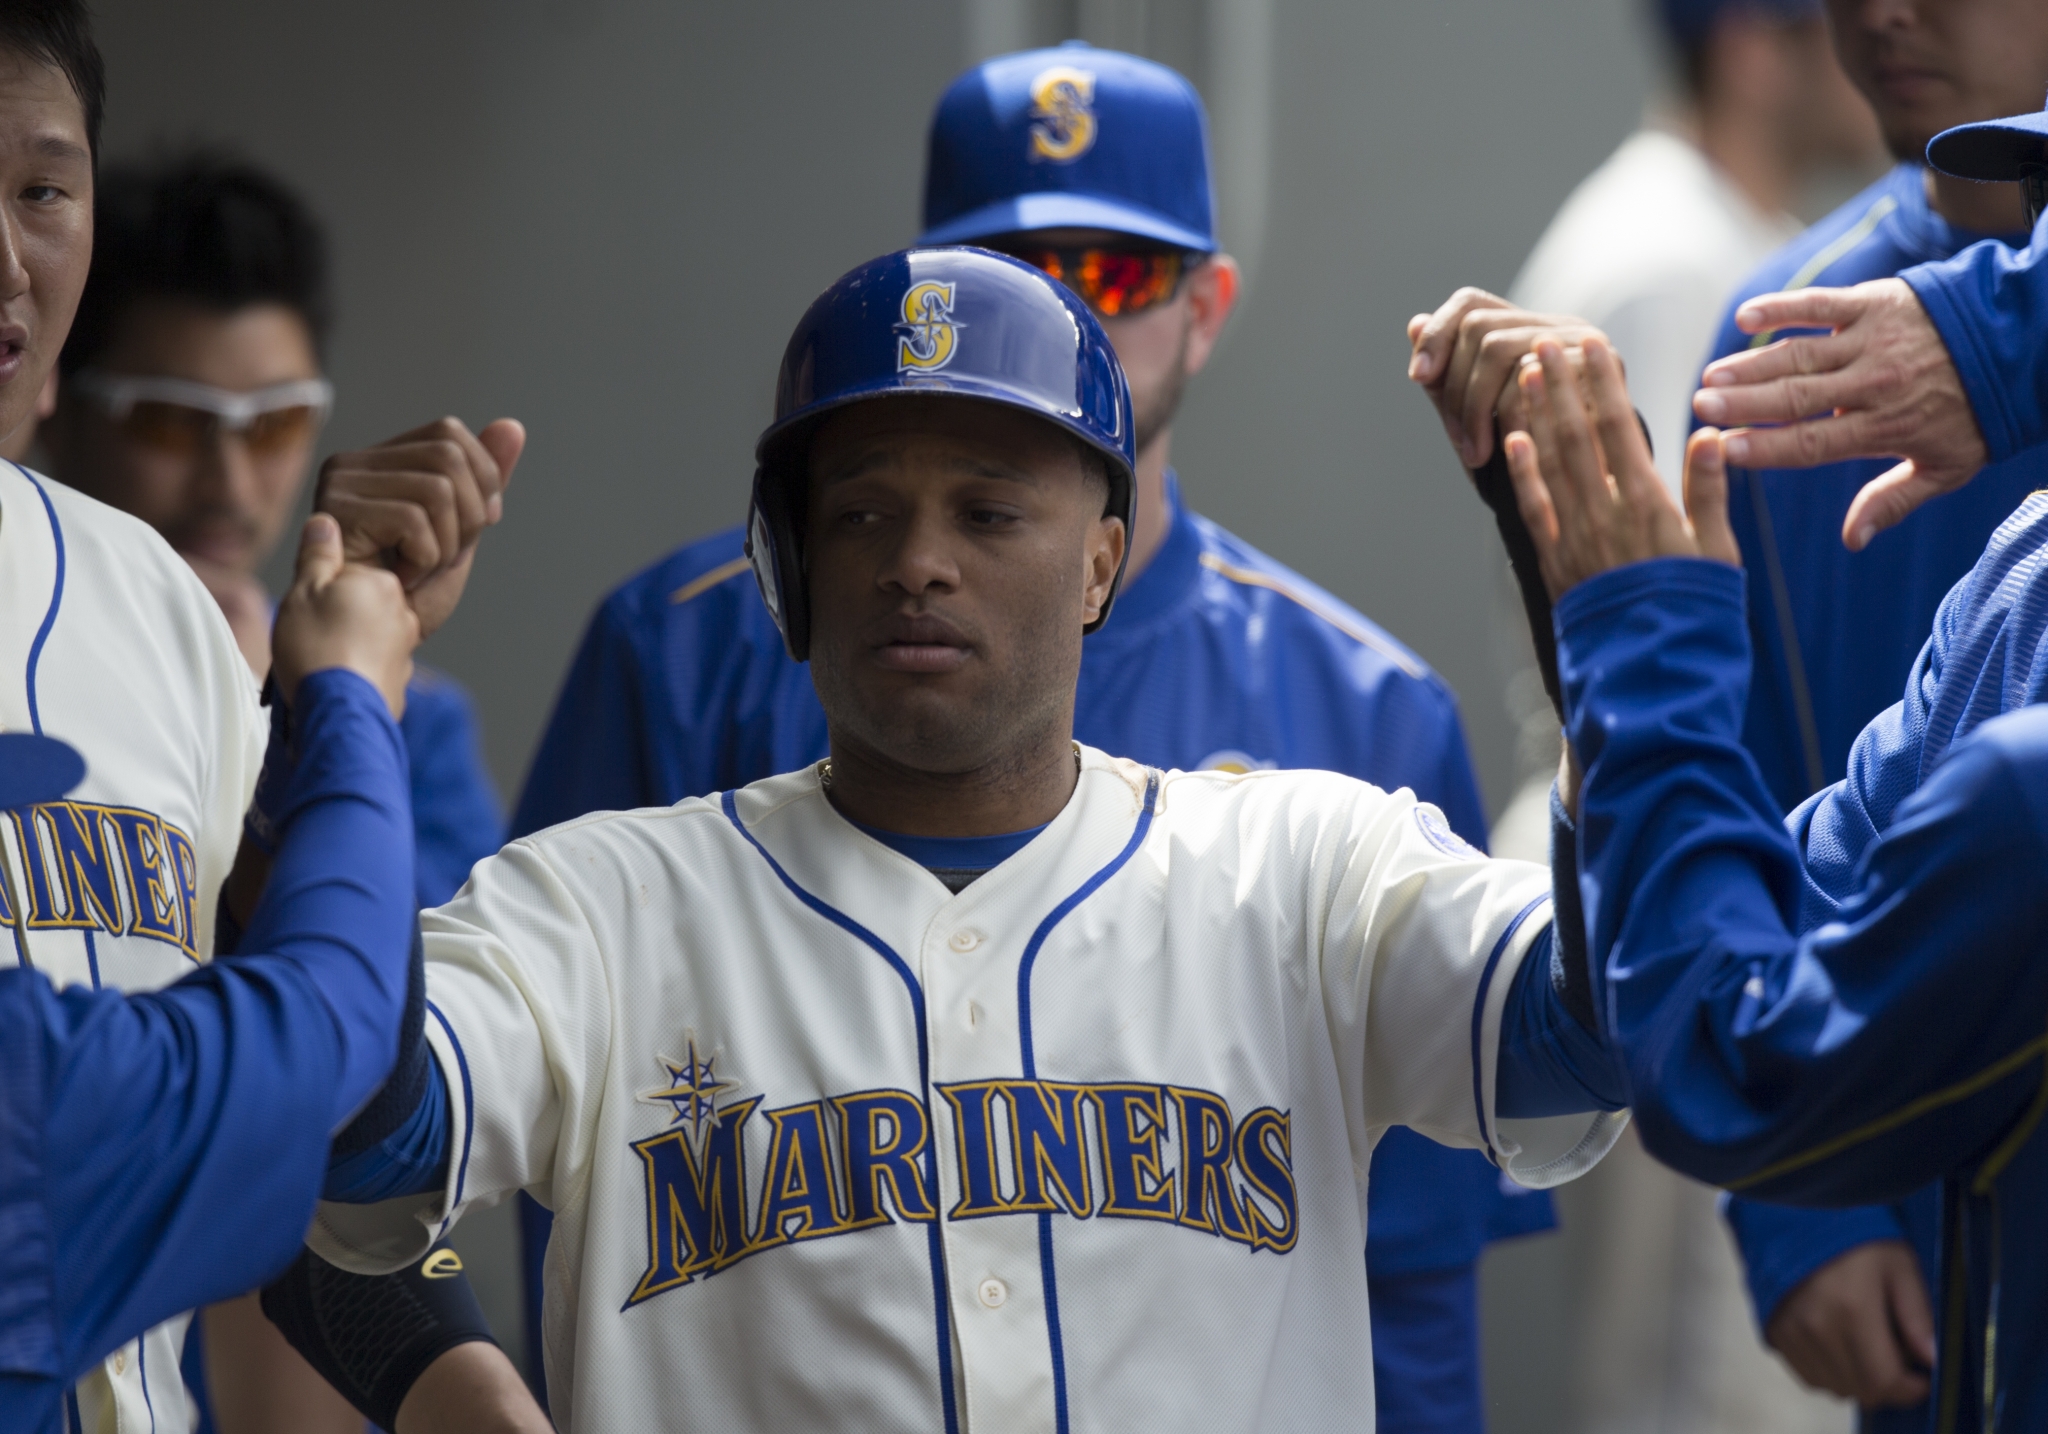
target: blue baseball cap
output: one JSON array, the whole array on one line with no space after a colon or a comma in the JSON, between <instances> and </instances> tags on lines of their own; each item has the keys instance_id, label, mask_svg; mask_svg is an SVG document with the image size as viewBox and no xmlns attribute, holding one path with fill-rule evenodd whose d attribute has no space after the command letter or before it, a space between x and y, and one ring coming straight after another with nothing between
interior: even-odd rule
<instances>
[{"instance_id":1,"label":"blue baseball cap","mask_svg":"<svg viewBox=\"0 0 2048 1434\"><path fill-rule=\"evenodd\" d=\"M1200 252L1216 251L1204 106L1191 84L1174 70L1135 56L1074 43L1004 56L985 62L955 81L938 102L930 132L921 245L951 244L1049 228L1103 229Z\"/></svg>"},{"instance_id":2,"label":"blue baseball cap","mask_svg":"<svg viewBox=\"0 0 2048 1434\"><path fill-rule=\"evenodd\" d=\"M1724 12L1739 9L1754 11L1787 21L1798 21L1822 14L1822 0L1659 0L1657 7L1659 17L1668 35L1680 46L1690 46L1703 41Z\"/></svg>"},{"instance_id":3,"label":"blue baseball cap","mask_svg":"<svg viewBox=\"0 0 2048 1434\"><path fill-rule=\"evenodd\" d=\"M1937 170L1957 177L1986 182L2008 182L2020 180L2022 164L2043 162L2043 145L2048 142L2048 110L1963 125L1941 132L1928 143L1926 161Z\"/></svg>"}]
</instances>

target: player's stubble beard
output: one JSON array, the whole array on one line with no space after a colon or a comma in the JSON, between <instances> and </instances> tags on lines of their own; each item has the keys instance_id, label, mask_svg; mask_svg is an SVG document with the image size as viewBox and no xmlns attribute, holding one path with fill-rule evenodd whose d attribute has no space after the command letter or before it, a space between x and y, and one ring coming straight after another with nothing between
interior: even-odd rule
<instances>
[{"instance_id":1,"label":"player's stubble beard","mask_svg":"<svg viewBox=\"0 0 2048 1434\"><path fill-rule=\"evenodd\" d=\"M811 661L813 681L826 716L834 752L896 771L908 779L968 779L982 786L1004 786L1033 774L1048 746L1070 741L1080 656L1080 624L1041 620L1007 624L997 634L947 605L943 612L977 653L971 669L940 679L913 679L856 670L866 649L855 622L838 627L827 613L815 613ZM1019 606L1028 609L1031 600L1013 592Z\"/></svg>"},{"instance_id":2,"label":"player's stubble beard","mask_svg":"<svg viewBox=\"0 0 2048 1434\"><path fill-rule=\"evenodd\" d=\"M1189 379L1187 358L1194 327L1193 316L1184 312L1181 331L1172 362L1156 382L1143 388L1132 388L1134 452L1142 456L1159 436L1169 428L1177 412Z\"/></svg>"}]
</instances>

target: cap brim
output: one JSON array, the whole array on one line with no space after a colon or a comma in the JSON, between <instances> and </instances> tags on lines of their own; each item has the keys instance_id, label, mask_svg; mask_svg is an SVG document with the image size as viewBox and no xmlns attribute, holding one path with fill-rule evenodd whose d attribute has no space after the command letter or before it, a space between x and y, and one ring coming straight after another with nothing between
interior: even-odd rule
<instances>
[{"instance_id":1,"label":"cap brim","mask_svg":"<svg viewBox=\"0 0 2048 1434\"><path fill-rule=\"evenodd\" d=\"M2027 162L2042 163L2044 142L2048 142L2048 111L1958 126L1936 136L1927 146L1926 161L1938 171L1957 177L1986 182L2010 182L2020 179L2020 167Z\"/></svg>"},{"instance_id":2,"label":"cap brim","mask_svg":"<svg viewBox=\"0 0 2048 1434\"><path fill-rule=\"evenodd\" d=\"M10 810L57 800L74 788L84 777L86 768L81 754L64 742L37 734L13 732L0 734L0 809Z\"/></svg>"},{"instance_id":3,"label":"cap brim","mask_svg":"<svg viewBox=\"0 0 2048 1434\"><path fill-rule=\"evenodd\" d=\"M1218 250L1215 240L1154 211L1124 201L1067 191L1052 191L1009 197L953 218L922 233L916 242L920 245L954 244L1047 229L1098 229L1159 242L1206 254Z\"/></svg>"}]
</instances>

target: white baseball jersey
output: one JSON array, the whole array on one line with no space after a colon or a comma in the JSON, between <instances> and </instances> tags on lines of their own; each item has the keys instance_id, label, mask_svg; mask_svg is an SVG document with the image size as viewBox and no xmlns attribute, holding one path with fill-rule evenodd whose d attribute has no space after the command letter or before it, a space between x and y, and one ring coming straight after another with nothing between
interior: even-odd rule
<instances>
[{"instance_id":1,"label":"white baseball jersey","mask_svg":"<svg viewBox=\"0 0 2048 1434\"><path fill-rule=\"evenodd\" d=\"M216 604L183 560L148 525L54 482L0 461L0 729L41 732L68 742L85 756L87 776L67 798L0 821L0 948L15 962L23 934L30 960L60 986L86 984L136 991L166 986L211 956L216 898L234 858L268 733L256 685ZM76 1388L85 1429L183 1434L192 1425L177 1367L186 1320L182 1318L130 1342Z\"/></svg>"},{"instance_id":2,"label":"white baseball jersey","mask_svg":"<svg viewBox=\"0 0 2048 1434\"><path fill-rule=\"evenodd\" d=\"M1161 774L1085 749L1075 796L1041 835L959 893L839 817L812 768L667 809L592 816L521 840L481 865L452 904L424 916L433 1044L452 1094L453 1159L444 1192L365 1207L323 1206L310 1241L329 1260L374 1272L414 1259L459 1211L526 1188L557 1212L547 1271L546 1358L555 1411L569 1429L1235 1430L1370 1427L1374 1409L1363 1249L1368 1160L1379 1133L1396 1123L1491 1153L1525 1182L1556 1183L1596 1161L1619 1129L1611 1117L1572 1117L1556 1159L1528 1153L1494 1126L1491 1097L1499 1015L1518 964L1549 917L1547 869L1486 859L1456 839L1435 809L1327 772Z\"/></svg>"}]
</instances>

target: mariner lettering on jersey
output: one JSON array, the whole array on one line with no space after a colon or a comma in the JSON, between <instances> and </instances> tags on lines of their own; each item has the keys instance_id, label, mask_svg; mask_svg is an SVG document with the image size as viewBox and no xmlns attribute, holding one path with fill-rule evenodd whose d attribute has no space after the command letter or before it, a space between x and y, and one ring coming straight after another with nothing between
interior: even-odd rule
<instances>
[{"instance_id":1,"label":"mariner lettering on jersey","mask_svg":"<svg viewBox=\"0 0 2048 1434\"><path fill-rule=\"evenodd\" d=\"M943 1213L948 1221L1022 1215L1126 1218L1159 1221L1279 1254L1293 1249L1298 1231L1289 1114L1264 1106L1236 1120L1226 1099L1207 1090L1151 1083L1084 1083L1000 1078L936 1086L950 1116L951 1150L935 1151L926 1106L908 1091L874 1089L761 1112L759 1095L730 1102L693 1132L682 1123L631 1146L644 1165L648 1263L625 1308L776 1247L902 1222L938 1219L937 1158L953 1161L959 1196ZM749 1156L749 1126L757 1130L766 1154Z\"/></svg>"},{"instance_id":2,"label":"mariner lettering on jersey","mask_svg":"<svg viewBox=\"0 0 2048 1434\"><path fill-rule=\"evenodd\" d=\"M30 929L93 929L111 936L139 936L174 944L199 961L194 913L199 884L199 864L191 836L155 814L137 808L61 800L7 813L8 860L20 876ZM5 886L0 885L0 920L14 921Z\"/></svg>"}]
</instances>

